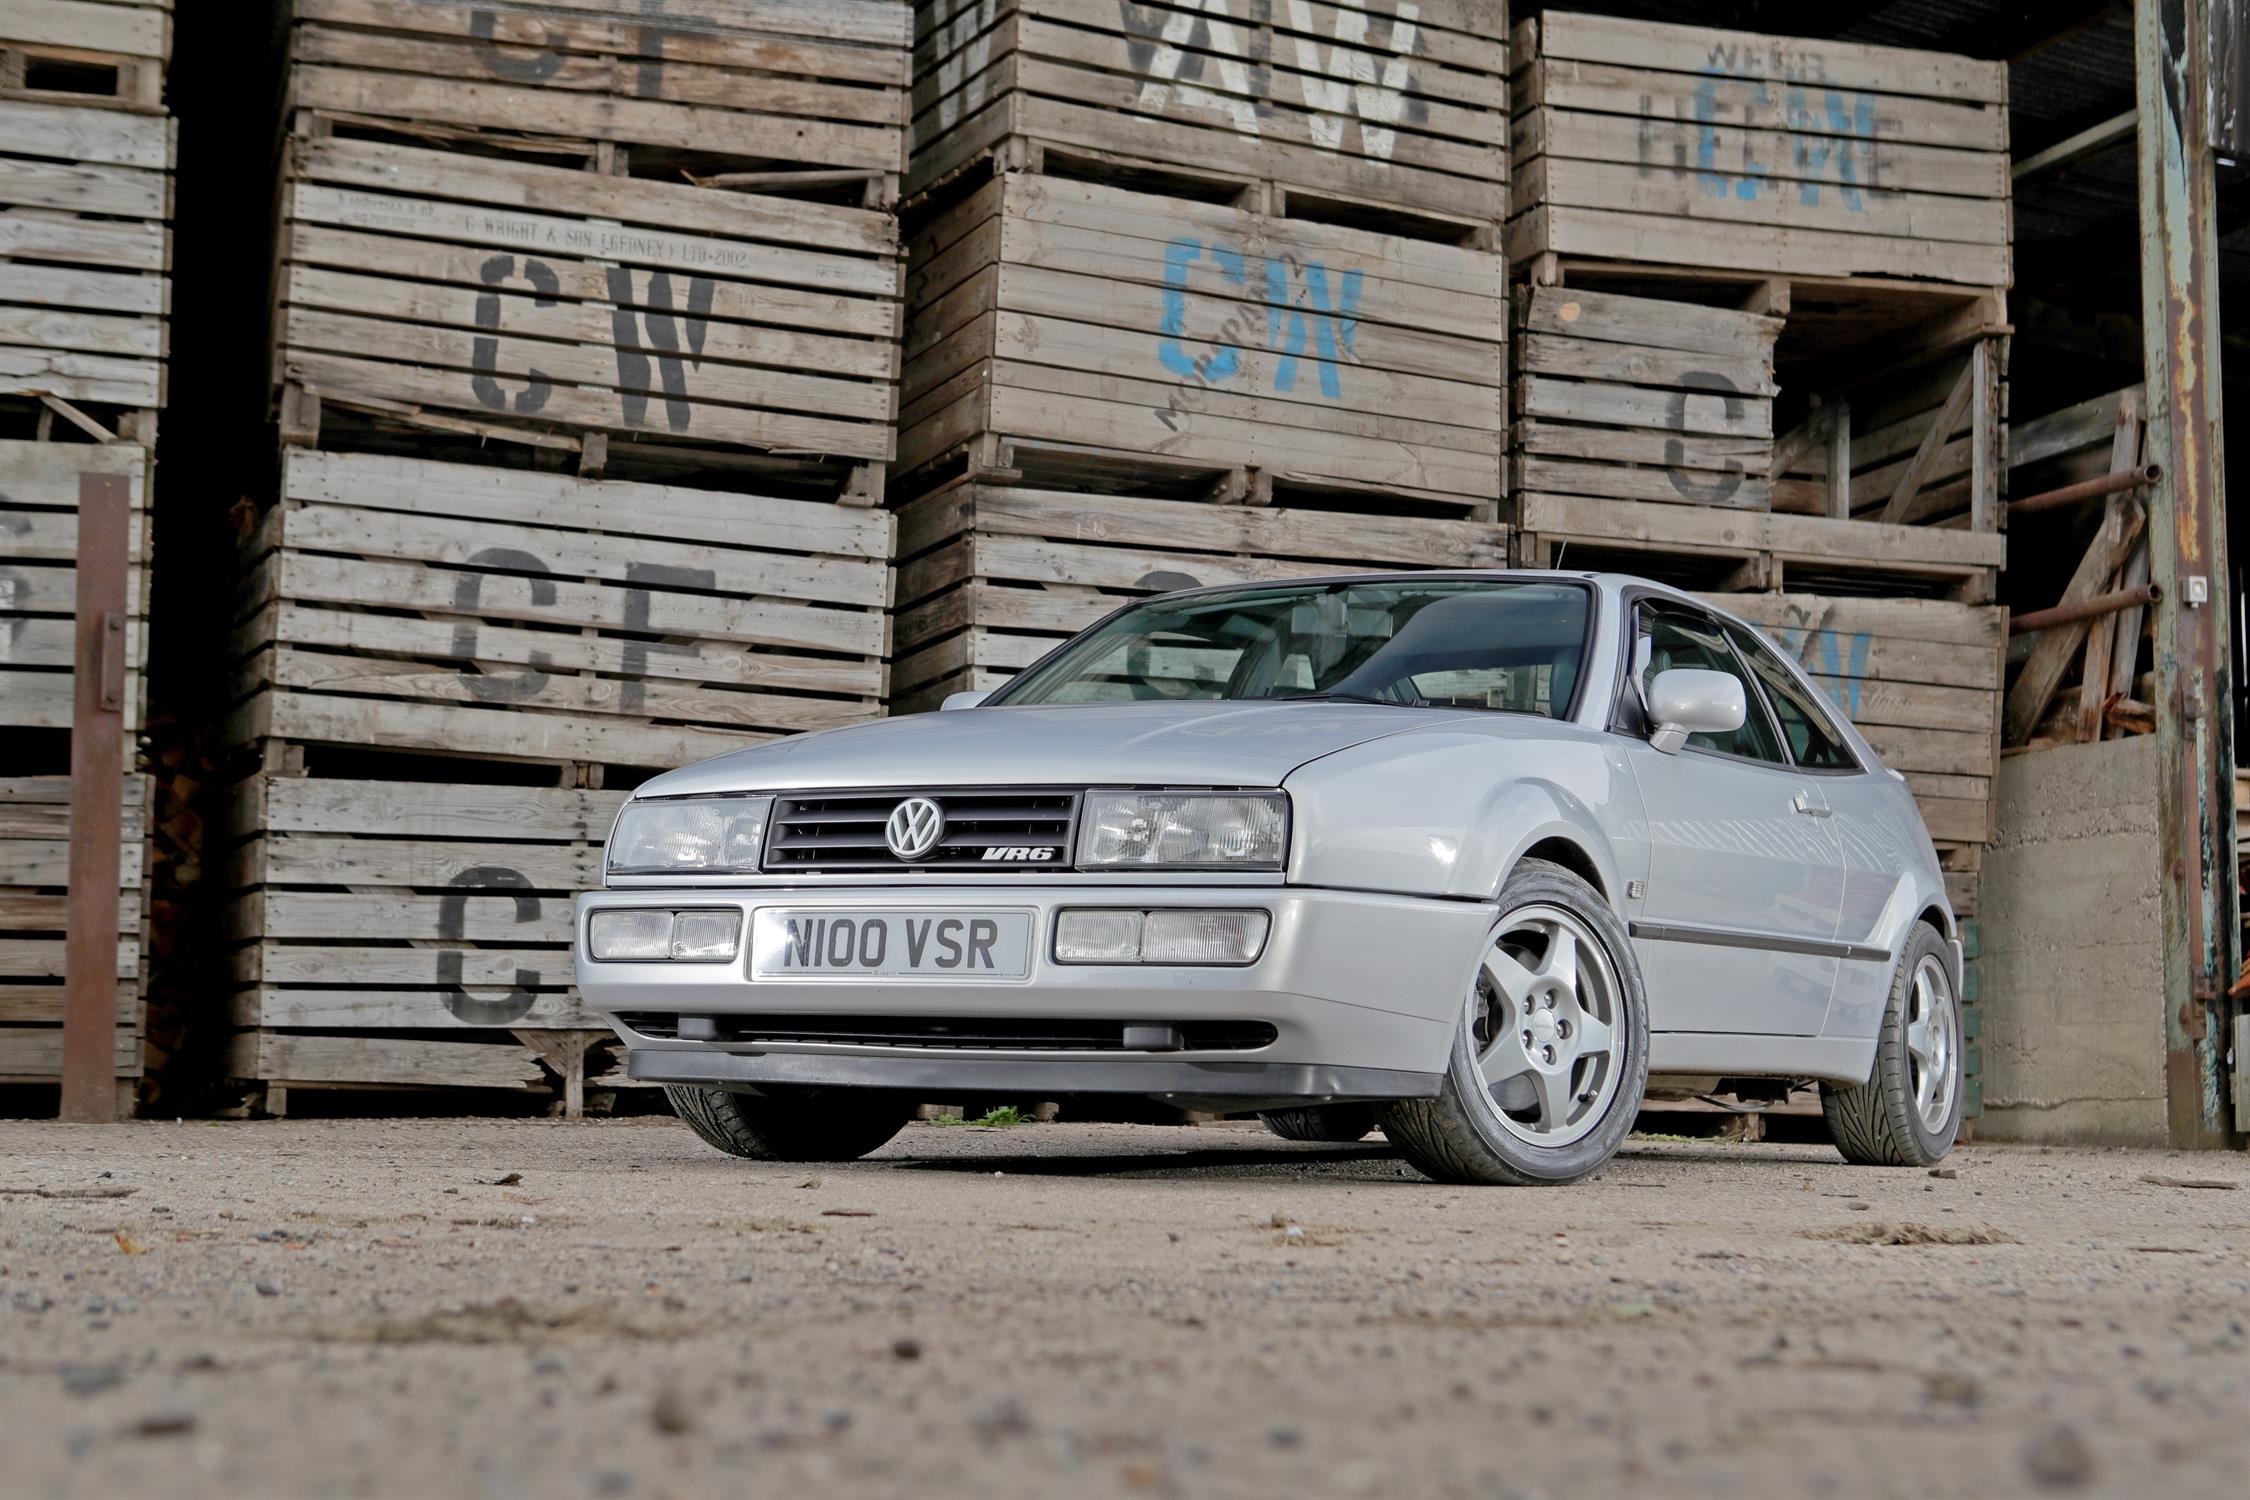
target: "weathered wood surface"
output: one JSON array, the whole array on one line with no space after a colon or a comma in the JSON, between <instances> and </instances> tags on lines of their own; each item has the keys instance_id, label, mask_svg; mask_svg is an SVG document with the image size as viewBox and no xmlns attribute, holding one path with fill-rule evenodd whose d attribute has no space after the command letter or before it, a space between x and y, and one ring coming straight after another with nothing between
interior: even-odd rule
<instances>
[{"instance_id":1,"label":"weathered wood surface","mask_svg":"<svg viewBox=\"0 0 2250 1500\"><path fill-rule=\"evenodd\" d=\"M1992 841L1992 778L1996 774L2007 633L2005 610L1936 600L1819 597L1799 594L1714 595L1711 602L1753 623L1786 654L1798 661L1890 766L1905 775L1933 840L1941 844L1982 845Z\"/></svg>"},{"instance_id":2,"label":"weathered wood surface","mask_svg":"<svg viewBox=\"0 0 2250 1500\"><path fill-rule=\"evenodd\" d=\"M243 1027L448 1031L599 1026L571 989L571 912L574 895L601 882L601 848L625 794L595 790L258 775L239 785L217 842L231 846L223 868L234 897L225 934L233 941L231 1023Z\"/></svg>"},{"instance_id":3,"label":"weathered wood surface","mask_svg":"<svg viewBox=\"0 0 2250 1500\"><path fill-rule=\"evenodd\" d=\"M20 95L0 96L0 395L48 395L79 404L147 411L163 405L170 287L170 221L175 124L166 116Z\"/></svg>"},{"instance_id":4,"label":"weathered wood surface","mask_svg":"<svg viewBox=\"0 0 2250 1500\"><path fill-rule=\"evenodd\" d=\"M1750 509L1766 509L1773 443L1773 350L1783 320L1739 310L1549 286L1530 286L1514 293L1515 435L1510 454L1514 491Z\"/></svg>"},{"instance_id":5,"label":"weathered wood surface","mask_svg":"<svg viewBox=\"0 0 2250 1500\"><path fill-rule=\"evenodd\" d=\"M1508 42L1504 0L1380 0L1364 5L1262 0L1208 7L1184 0L921 0L916 12L916 57L909 195L921 194L997 151L1014 151L1019 166L1070 157L1091 164L1173 170L1311 197L1421 211L1455 236L1502 218L1507 198Z\"/></svg>"},{"instance_id":6,"label":"weathered wood surface","mask_svg":"<svg viewBox=\"0 0 2250 1500\"><path fill-rule=\"evenodd\" d=\"M635 0L483 0L477 4L403 0L296 0L289 104L297 109L472 133L496 148L551 153L563 148L625 147L643 159L707 174L732 170L857 172L892 186L903 168L910 15L904 0L823 0L819 5L763 0L706 0L671 16Z\"/></svg>"},{"instance_id":7,"label":"weathered wood surface","mask_svg":"<svg viewBox=\"0 0 2250 1500\"><path fill-rule=\"evenodd\" d=\"M421 412L449 431L465 420L535 434L606 435L618 468L634 443L718 445L877 463L893 455L902 273L894 220L885 212L467 156L460 153L334 138L291 143L276 353L277 378L323 400L370 404L411 424Z\"/></svg>"},{"instance_id":8,"label":"weathered wood surface","mask_svg":"<svg viewBox=\"0 0 2250 1500\"><path fill-rule=\"evenodd\" d=\"M65 943L69 882L69 776L0 777L0 1078L41 1079L59 1077L61 1027L64 1015ZM116 973L119 981L118 1077L139 1077L144 1013L142 989L149 778L128 773L118 791L123 805Z\"/></svg>"},{"instance_id":9,"label":"weathered wood surface","mask_svg":"<svg viewBox=\"0 0 2250 1500\"><path fill-rule=\"evenodd\" d=\"M1198 585L1290 579L1354 570L1499 567L1507 561L1507 530L1494 523L1209 505L1173 500L1071 493L961 481L947 486L902 509L893 708L904 713L934 707L947 692L994 687L1062 640L1135 597Z\"/></svg>"},{"instance_id":10,"label":"weathered wood surface","mask_svg":"<svg viewBox=\"0 0 2250 1500\"><path fill-rule=\"evenodd\" d=\"M154 114L163 108L164 71L172 46L172 0L0 0L0 73L17 96Z\"/></svg>"},{"instance_id":11,"label":"weathered wood surface","mask_svg":"<svg viewBox=\"0 0 2250 1500\"><path fill-rule=\"evenodd\" d=\"M1942 594L1965 589L1988 598L1992 578L2005 559L2006 539L1998 533L1709 507L1598 499L1530 492L1515 497L1516 557L1525 566L1615 567L1702 587Z\"/></svg>"},{"instance_id":12,"label":"weathered wood surface","mask_svg":"<svg viewBox=\"0 0 2250 1500\"><path fill-rule=\"evenodd\" d=\"M401 458L289 451L284 467L282 504L264 518L247 547L251 566L233 641L238 667L230 738L353 744L512 759L670 766L774 735L875 717L883 696L891 518L882 512L788 500Z\"/></svg>"},{"instance_id":13,"label":"weathered wood surface","mask_svg":"<svg viewBox=\"0 0 2250 1500\"><path fill-rule=\"evenodd\" d=\"M1515 30L1518 75L1507 247L1513 262L1547 255L1817 277L1898 276L1996 288L2010 283L2012 234L2005 65L1933 53L1551 12Z\"/></svg>"},{"instance_id":14,"label":"weathered wood surface","mask_svg":"<svg viewBox=\"0 0 2250 1500\"><path fill-rule=\"evenodd\" d=\"M1036 448L1109 454L1115 464L1261 471L1271 482L1358 487L1470 506L1498 500L1504 426L1504 267L1496 254L1067 180L1011 172L993 180L931 223L911 246L913 322L900 426L899 473L924 469L986 434L1013 441L1021 469Z\"/></svg>"},{"instance_id":15,"label":"weathered wood surface","mask_svg":"<svg viewBox=\"0 0 2250 1500\"><path fill-rule=\"evenodd\" d=\"M88 473L123 475L128 480L129 528L127 653L124 702L125 730L131 734L141 726L145 705L143 670L150 531L148 521L149 451L136 444L0 441L0 734L9 729L69 729L73 715L72 682L75 648L77 512L80 477Z\"/></svg>"}]
</instances>

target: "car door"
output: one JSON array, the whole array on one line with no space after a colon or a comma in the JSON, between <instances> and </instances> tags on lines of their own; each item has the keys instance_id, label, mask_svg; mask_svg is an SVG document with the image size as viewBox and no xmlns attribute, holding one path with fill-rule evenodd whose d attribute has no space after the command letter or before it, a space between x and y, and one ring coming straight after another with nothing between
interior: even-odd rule
<instances>
[{"instance_id":1,"label":"car door","mask_svg":"<svg viewBox=\"0 0 2250 1500\"><path fill-rule=\"evenodd\" d=\"M1836 724L1834 708L1754 632L1730 624L1729 635L1764 690L1786 748L1801 773L1816 778L1831 808L1843 859L1843 891L1837 936L1843 947L1837 984L1824 1028L1827 1035L1863 1038L1876 1034L1889 997L1894 955L1879 941L1915 903L1916 889L1910 873L1919 861L1920 820L1902 782L1877 765L1863 763Z\"/></svg>"},{"instance_id":2,"label":"car door","mask_svg":"<svg viewBox=\"0 0 2250 1500\"><path fill-rule=\"evenodd\" d=\"M1644 970L1652 1030L1810 1036L1820 1034L1838 974L1837 930L1843 897L1842 849L1820 782L1793 766L1754 679L1717 619L1682 603L1645 599L1636 604L1631 710L1655 673L1676 667L1723 671L1742 681L1749 716L1732 735L1694 735L1678 754L1661 754L1640 737L1627 752L1646 807L1650 856L1648 888L1631 927ZM1645 713L1634 724L1645 736Z\"/></svg>"}]
</instances>

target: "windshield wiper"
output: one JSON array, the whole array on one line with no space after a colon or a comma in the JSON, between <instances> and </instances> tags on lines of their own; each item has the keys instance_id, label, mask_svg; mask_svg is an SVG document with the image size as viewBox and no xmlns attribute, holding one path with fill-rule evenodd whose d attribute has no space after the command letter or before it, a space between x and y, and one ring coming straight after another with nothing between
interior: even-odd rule
<instances>
[{"instance_id":1,"label":"windshield wiper","mask_svg":"<svg viewBox=\"0 0 2250 1500\"><path fill-rule=\"evenodd\" d=\"M1388 698L1346 691L1325 691L1288 696L1274 701L1293 703L1322 702L1350 702L1392 707L1426 708L1431 706L1427 700L1419 698L1403 699Z\"/></svg>"}]
</instances>

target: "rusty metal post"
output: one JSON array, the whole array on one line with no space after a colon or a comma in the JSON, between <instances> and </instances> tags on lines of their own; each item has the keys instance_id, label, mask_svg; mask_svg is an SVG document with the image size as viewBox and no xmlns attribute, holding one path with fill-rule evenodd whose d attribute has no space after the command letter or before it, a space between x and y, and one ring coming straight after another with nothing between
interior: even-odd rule
<instances>
[{"instance_id":1,"label":"rusty metal post","mask_svg":"<svg viewBox=\"0 0 2250 1500\"><path fill-rule=\"evenodd\" d=\"M2214 153L2209 143L2208 0L2135 0L2147 454L2163 471L2149 495L2148 542L2152 576L2165 601L2154 610L2160 825L2169 1133L2174 1146L2212 1148L2230 1144L2227 990L2235 976L2240 951L2233 807L2233 736L2221 417Z\"/></svg>"},{"instance_id":2,"label":"rusty metal post","mask_svg":"<svg viewBox=\"0 0 2250 1500\"><path fill-rule=\"evenodd\" d=\"M82 473L79 488L67 912L61 1118L68 1123L102 1123L117 1119L116 1066L118 995L119 894L123 811L124 699L130 541L130 481L123 475Z\"/></svg>"}]
</instances>

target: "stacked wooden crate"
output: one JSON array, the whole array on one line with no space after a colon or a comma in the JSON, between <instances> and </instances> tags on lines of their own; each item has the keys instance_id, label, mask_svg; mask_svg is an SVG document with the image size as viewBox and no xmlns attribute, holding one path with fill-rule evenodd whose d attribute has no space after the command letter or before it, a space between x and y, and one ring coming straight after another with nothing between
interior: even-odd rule
<instances>
[{"instance_id":1,"label":"stacked wooden crate","mask_svg":"<svg viewBox=\"0 0 2250 1500\"><path fill-rule=\"evenodd\" d=\"M1988 606L2005 553L2007 287L2012 275L2005 65L1929 53L1548 11L1518 27L1508 257L1528 285L1518 295L1512 505L1519 561L1631 570L1712 592L1780 635L1914 787L1961 903L1974 903L1973 873L1990 835L2005 641L2004 616Z\"/></svg>"},{"instance_id":2,"label":"stacked wooden crate","mask_svg":"<svg viewBox=\"0 0 2250 1500\"><path fill-rule=\"evenodd\" d=\"M894 492L902 507L894 706L927 709L953 691L989 688L1123 600L1169 587L1366 567L1487 565L1502 562L1507 328L1504 263L1495 237L1506 185L1506 51L1503 7L1482 0L1340 9L1256 5L1238 17L1180 4L1130 5L1108 13L1064 0L920 4L909 213L909 329Z\"/></svg>"},{"instance_id":3,"label":"stacked wooden crate","mask_svg":"<svg viewBox=\"0 0 2250 1500\"><path fill-rule=\"evenodd\" d=\"M1175 182L1259 186L1263 207L1295 217L1398 219L1422 216L1459 238L1485 242L1505 211L1509 67L1505 0L1388 0L1340 5L1250 1L1237 10L1193 0L1137 0L1112 7L1079 0L919 0L909 196L919 196L988 166L1053 175L1154 172Z\"/></svg>"},{"instance_id":4,"label":"stacked wooden crate","mask_svg":"<svg viewBox=\"0 0 2250 1500\"><path fill-rule=\"evenodd\" d=\"M1796 276L1919 278L1978 288L2007 285L2012 267L2006 65L1919 51L1550 11L1518 27L1509 253L1514 262L1549 256Z\"/></svg>"},{"instance_id":5,"label":"stacked wooden crate","mask_svg":"<svg viewBox=\"0 0 2250 1500\"><path fill-rule=\"evenodd\" d=\"M903 269L893 211L903 165L910 12L890 0L712 0L673 20L629 0L556 0L466 8L393 0L295 0L273 369L284 450L278 501L246 530L229 736L243 773L227 830L234 973L232 1069L280 1107L292 1086L554 1088L576 1108L596 1025L569 991L569 898L598 880L599 849L625 790L650 773L772 737L875 717L885 699L893 518L878 507L894 445Z\"/></svg>"},{"instance_id":6,"label":"stacked wooden crate","mask_svg":"<svg viewBox=\"0 0 2250 1500\"><path fill-rule=\"evenodd\" d=\"M48 1083L59 1077L68 847L79 490L82 474L122 477L130 506L124 714L127 736L139 734L147 711L142 675L151 532L148 515L157 409L164 403L175 129L163 96L171 38L171 0L8 0L0 5L0 1081ZM120 985L116 1065L121 1109L129 1109L142 1068L147 782L129 759L124 783L117 969Z\"/></svg>"},{"instance_id":7,"label":"stacked wooden crate","mask_svg":"<svg viewBox=\"0 0 2250 1500\"><path fill-rule=\"evenodd\" d=\"M9 436L49 430L58 419L85 435L154 444L154 411L163 404L170 261L170 225L176 131L161 94L171 30L170 0L10 0L0 7L0 421Z\"/></svg>"}]
</instances>

